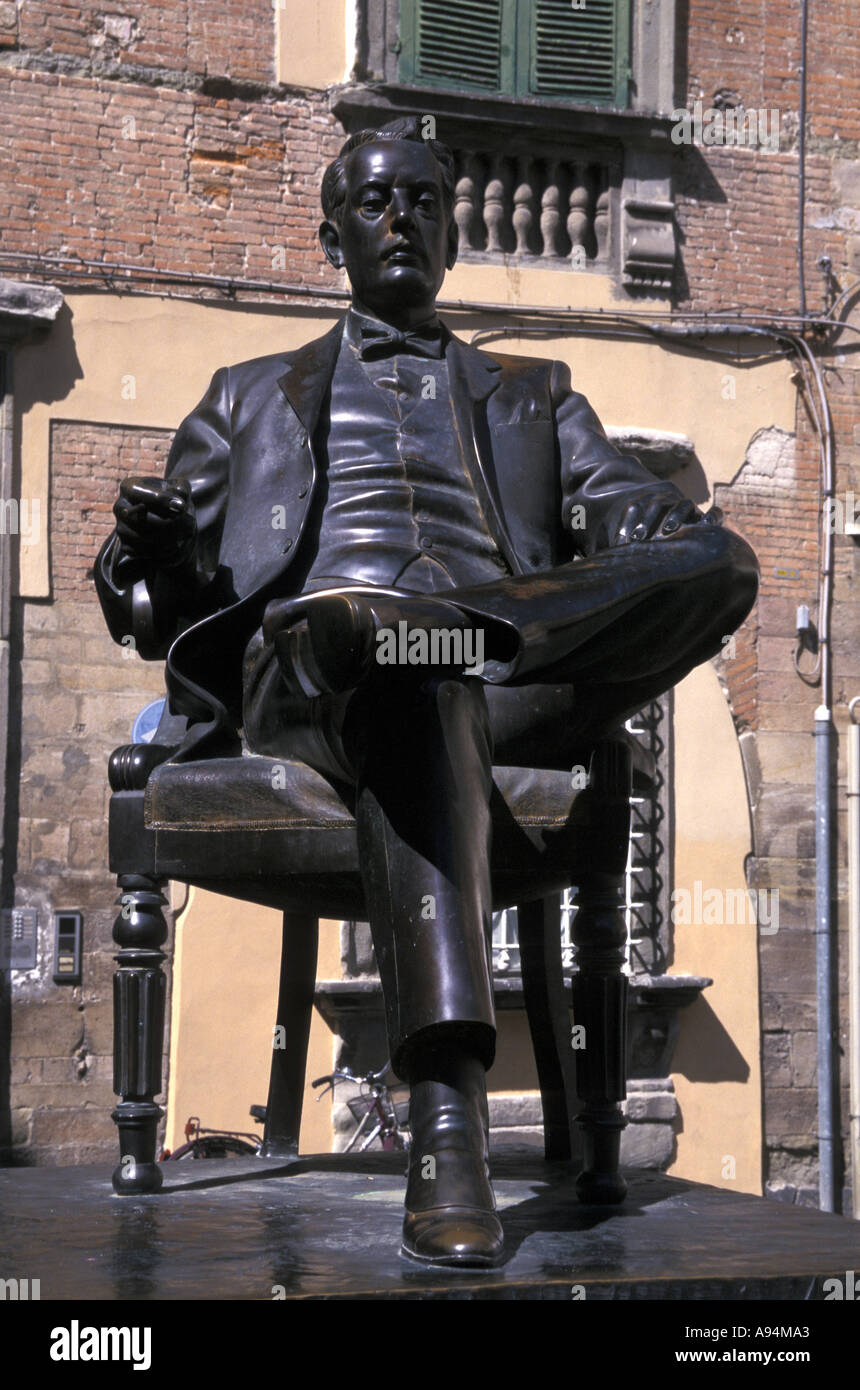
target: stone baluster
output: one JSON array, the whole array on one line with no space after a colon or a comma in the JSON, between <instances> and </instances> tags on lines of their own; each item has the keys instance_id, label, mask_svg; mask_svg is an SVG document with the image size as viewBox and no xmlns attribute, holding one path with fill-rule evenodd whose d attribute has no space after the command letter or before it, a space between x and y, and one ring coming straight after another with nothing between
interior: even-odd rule
<instances>
[{"instance_id":1,"label":"stone baluster","mask_svg":"<svg viewBox=\"0 0 860 1390\"><path fill-rule=\"evenodd\" d=\"M542 239L542 257L547 258L555 258L560 255L561 203L560 172L558 162L554 161L547 168L547 177L541 200L541 208L540 227Z\"/></svg>"},{"instance_id":2,"label":"stone baluster","mask_svg":"<svg viewBox=\"0 0 860 1390\"><path fill-rule=\"evenodd\" d=\"M476 159L471 153L462 158L460 174L455 187L454 217L459 231L459 248L461 252L475 250L473 233L476 205Z\"/></svg>"},{"instance_id":3,"label":"stone baluster","mask_svg":"<svg viewBox=\"0 0 860 1390\"><path fill-rule=\"evenodd\" d=\"M512 219L516 240L515 254L519 257L527 256L530 252L529 241L535 219L534 192L532 180L530 176L530 159L526 156L521 156L518 161L517 173L518 179L513 196L513 212Z\"/></svg>"},{"instance_id":4,"label":"stone baluster","mask_svg":"<svg viewBox=\"0 0 860 1390\"><path fill-rule=\"evenodd\" d=\"M594 218L594 228L596 243L596 257L598 261L604 261L608 258L609 248L610 220L610 188L604 184L597 197ZM606 177L606 172L602 170L601 183Z\"/></svg>"},{"instance_id":5,"label":"stone baluster","mask_svg":"<svg viewBox=\"0 0 860 1390\"><path fill-rule=\"evenodd\" d=\"M502 229L505 213L505 192L504 161L501 155L497 154L493 156L489 179L485 187L483 216L487 231L487 253L503 254Z\"/></svg>"},{"instance_id":6,"label":"stone baluster","mask_svg":"<svg viewBox=\"0 0 860 1390\"><path fill-rule=\"evenodd\" d=\"M569 198L569 209L566 226L571 246L571 260L584 268L586 252L585 241L588 225L588 215L589 193L586 180L586 169L583 164L577 163L572 166L572 177Z\"/></svg>"}]
</instances>

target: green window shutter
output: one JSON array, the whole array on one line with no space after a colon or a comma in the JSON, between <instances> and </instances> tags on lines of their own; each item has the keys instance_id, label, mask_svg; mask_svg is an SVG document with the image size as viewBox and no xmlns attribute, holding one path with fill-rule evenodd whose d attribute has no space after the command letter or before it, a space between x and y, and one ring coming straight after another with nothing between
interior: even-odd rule
<instances>
[{"instance_id":1,"label":"green window shutter","mask_svg":"<svg viewBox=\"0 0 860 1390\"><path fill-rule=\"evenodd\" d=\"M514 61L516 14L515 0L400 0L400 36L401 54L399 72L401 80L414 84L490 92L513 92L515 88Z\"/></svg>"},{"instance_id":2,"label":"green window shutter","mask_svg":"<svg viewBox=\"0 0 860 1390\"><path fill-rule=\"evenodd\" d=\"M570 0L524 0L530 14L530 53L527 67L521 45L518 88L521 95L529 94L553 99L624 108L628 105L630 46L630 21L629 0L585 0L584 9L574 9Z\"/></svg>"},{"instance_id":3,"label":"green window shutter","mask_svg":"<svg viewBox=\"0 0 860 1390\"><path fill-rule=\"evenodd\" d=\"M408 84L508 95L530 96L623 108L628 106L630 49L630 0L585 0L585 9L573 9L572 0L400 0L399 79Z\"/></svg>"}]
</instances>

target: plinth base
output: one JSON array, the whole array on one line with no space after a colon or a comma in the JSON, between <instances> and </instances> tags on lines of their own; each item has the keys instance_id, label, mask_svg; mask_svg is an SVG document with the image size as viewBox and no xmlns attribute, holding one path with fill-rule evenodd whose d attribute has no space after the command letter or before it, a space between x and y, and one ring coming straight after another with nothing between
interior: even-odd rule
<instances>
[{"instance_id":1,"label":"plinth base","mask_svg":"<svg viewBox=\"0 0 860 1390\"><path fill-rule=\"evenodd\" d=\"M860 1223L656 1174L628 1171L629 1194L622 1207L585 1207L575 1198L575 1173L565 1165L503 1155L492 1168L506 1238L507 1262L495 1272L429 1271L399 1256L405 1178L403 1155L330 1155L284 1163L272 1160L190 1161L164 1164L164 1188L158 1195L119 1197L111 1191L110 1168L0 1169L0 1214L5 1272L40 1280L41 1299L76 1300L468 1299L472 1300L823 1299L823 1281L860 1268Z\"/></svg>"}]
</instances>

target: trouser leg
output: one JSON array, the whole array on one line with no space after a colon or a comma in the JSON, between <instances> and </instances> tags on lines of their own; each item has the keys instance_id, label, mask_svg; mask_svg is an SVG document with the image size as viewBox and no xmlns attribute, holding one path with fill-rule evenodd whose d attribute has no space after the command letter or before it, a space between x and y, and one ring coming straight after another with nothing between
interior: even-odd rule
<instances>
[{"instance_id":1,"label":"trouser leg","mask_svg":"<svg viewBox=\"0 0 860 1390\"><path fill-rule=\"evenodd\" d=\"M501 1259L503 1236L489 1179L488 1152L489 1127L485 1075L494 1058L495 1030L491 959L490 813L492 754L483 689L473 680L433 677L422 682L396 682L383 692L371 686L351 703L343 729L343 747L358 773L356 815L362 879L385 1003L392 1065L410 1084L410 1126L412 1132L403 1234L403 1252L428 1264L490 1267Z\"/></svg>"},{"instance_id":2,"label":"trouser leg","mask_svg":"<svg viewBox=\"0 0 860 1390\"><path fill-rule=\"evenodd\" d=\"M427 1030L441 1030L446 1038L491 1066L495 1041L491 959L492 902L489 866L490 861L492 758L488 720L482 688L472 680L431 678L418 685L404 681L393 689L360 691L348 709L342 741L357 772L356 818L362 879L385 1003L392 1062L399 1074L410 1077L410 1059L428 1043Z\"/></svg>"},{"instance_id":3,"label":"trouser leg","mask_svg":"<svg viewBox=\"0 0 860 1390\"><path fill-rule=\"evenodd\" d=\"M731 531L700 524L669 541L643 542L609 551L555 570L447 592L446 597L480 623L484 617L516 627L520 640L520 654L507 675L498 663L488 662L486 693L496 764L566 768L580 757L583 749L620 726L631 715L674 686L694 668L720 651L725 638L740 625L755 601L759 570L751 548Z\"/></svg>"},{"instance_id":4,"label":"trouser leg","mask_svg":"<svg viewBox=\"0 0 860 1390\"><path fill-rule=\"evenodd\" d=\"M543 572L445 591L444 597L470 616L476 624L488 622L488 652L499 624L505 625L518 636L519 654L509 661L488 659L484 677L493 684L547 683L583 679L599 686L624 683L638 692L655 679L672 683L719 650L722 637L736 629L751 609L758 587L758 564L752 551L738 535L721 527L698 523L665 540L636 542Z\"/></svg>"}]
</instances>

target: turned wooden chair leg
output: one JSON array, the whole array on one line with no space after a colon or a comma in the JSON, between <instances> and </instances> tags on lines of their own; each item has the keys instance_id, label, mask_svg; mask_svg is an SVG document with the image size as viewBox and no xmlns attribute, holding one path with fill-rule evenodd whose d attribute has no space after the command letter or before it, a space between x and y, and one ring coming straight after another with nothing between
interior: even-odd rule
<instances>
[{"instance_id":1,"label":"turned wooden chair leg","mask_svg":"<svg viewBox=\"0 0 860 1390\"><path fill-rule=\"evenodd\" d=\"M265 1157L295 1158L298 1153L308 1047L315 985L318 949L318 918L307 914L284 912L283 931L277 1016L273 1036L272 1063L262 1152Z\"/></svg>"},{"instance_id":2,"label":"turned wooden chair leg","mask_svg":"<svg viewBox=\"0 0 860 1390\"><path fill-rule=\"evenodd\" d=\"M524 1001L533 1045L542 1102L545 1157L549 1160L570 1160L575 1141L573 1133L576 1111L576 1078L571 1049L569 1007L564 987L560 935L560 911L558 895L518 905L519 942Z\"/></svg>"},{"instance_id":3,"label":"turned wooden chair leg","mask_svg":"<svg viewBox=\"0 0 860 1390\"><path fill-rule=\"evenodd\" d=\"M116 957L118 968L114 977L114 1089L122 1098L111 1116L119 1128L120 1162L112 1176L114 1191L122 1196L156 1192L162 1187L162 1169L156 1161L156 1128L163 1112L153 1099L161 1091L166 981L161 965L165 958L161 949L167 937L167 924L162 910L167 901L162 891L167 880L160 877L127 874L118 876L120 912L114 924L113 935L120 949Z\"/></svg>"},{"instance_id":4,"label":"turned wooden chair leg","mask_svg":"<svg viewBox=\"0 0 860 1390\"><path fill-rule=\"evenodd\" d=\"M593 873L580 877L576 901L578 909L573 929L578 971L573 982L574 1053L577 1092L583 1107L578 1119L584 1139L584 1166L577 1181L577 1193L584 1203L612 1204L624 1200L626 1185L618 1170L621 1134L626 1122L620 1107L626 1096L627 1011L628 980L622 969L625 960L626 936L624 879L629 845L630 820L631 762L629 750L619 743L603 743L594 750L589 781L594 797L594 813L591 825Z\"/></svg>"}]
</instances>

